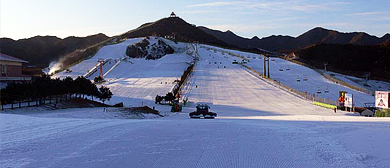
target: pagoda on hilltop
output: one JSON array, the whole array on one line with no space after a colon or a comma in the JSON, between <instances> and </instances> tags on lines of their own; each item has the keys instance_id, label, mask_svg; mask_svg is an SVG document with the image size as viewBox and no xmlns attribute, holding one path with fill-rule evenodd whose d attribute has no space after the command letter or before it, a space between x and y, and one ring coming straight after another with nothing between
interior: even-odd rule
<instances>
[{"instance_id":1,"label":"pagoda on hilltop","mask_svg":"<svg viewBox=\"0 0 390 168\"><path fill-rule=\"evenodd\" d=\"M177 17L173 11L172 12L170 15L170 17Z\"/></svg>"}]
</instances>

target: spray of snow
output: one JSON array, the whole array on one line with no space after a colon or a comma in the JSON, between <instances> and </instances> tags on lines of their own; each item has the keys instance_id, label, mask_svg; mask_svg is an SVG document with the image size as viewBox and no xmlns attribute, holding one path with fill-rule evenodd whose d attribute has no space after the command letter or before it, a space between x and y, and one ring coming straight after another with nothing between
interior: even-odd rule
<instances>
[{"instance_id":1,"label":"spray of snow","mask_svg":"<svg viewBox=\"0 0 390 168\"><path fill-rule=\"evenodd\" d=\"M59 61L57 62L51 62L49 66L49 70L48 74L54 74L56 71L61 69L62 65L63 64Z\"/></svg>"}]
</instances>

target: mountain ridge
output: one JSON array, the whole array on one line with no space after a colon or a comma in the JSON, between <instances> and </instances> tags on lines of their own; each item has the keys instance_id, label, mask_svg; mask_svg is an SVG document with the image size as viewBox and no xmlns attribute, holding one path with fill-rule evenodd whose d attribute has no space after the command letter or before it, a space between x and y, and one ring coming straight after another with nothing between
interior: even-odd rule
<instances>
[{"instance_id":1,"label":"mountain ridge","mask_svg":"<svg viewBox=\"0 0 390 168\"><path fill-rule=\"evenodd\" d=\"M259 39L257 36L252 37L251 39L238 36L233 33L229 33L228 31L224 32L217 30L210 29L199 25L199 28L206 32L231 45L234 45L238 47L247 49L252 48L260 48L271 51L276 52L291 52L295 50L301 49L307 46L318 43L347 44L368 45L379 44L387 40L390 40L390 34L388 33L380 37L373 36L368 34L364 32L349 32L345 33L334 30L322 28L323 27L316 27L296 37L279 35L273 35Z\"/></svg>"},{"instance_id":2,"label":"mountain ridge","mask_svg":"<svg viewBox=\"0 0 390 168\"><path fill-rule=\"evenodd\" d=\"M84 37L80 37L70 36L62 39L58 37L54 36L36 36L29 38L14 40L10 38L0 38L0 52L8 55L22 59L28 61L30 66L32 65L43 68L48 67L49 63L57 60L61 58L61 57L79 49L82 49L107 39L109 37L101 33L98 34L92 35Z\"/></svg>"}]
</instances>

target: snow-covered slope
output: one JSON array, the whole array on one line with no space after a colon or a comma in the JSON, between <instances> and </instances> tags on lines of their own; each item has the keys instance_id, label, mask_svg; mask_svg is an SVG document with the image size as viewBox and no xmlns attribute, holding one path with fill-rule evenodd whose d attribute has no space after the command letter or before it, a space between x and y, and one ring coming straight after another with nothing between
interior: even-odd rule
<instances>
[{"instance_id":1,"label":"snow-covered slope","mask_svg":"<svg viewBox=\"0 0 390 168\"><path fill-rule=\"evenodd\" d=\"M124 61L121 63L105 77L106 83L104 84L110 88L114 95L110 102L114 103L117 102L123 102L127 105L137 106L146 105L153 106L156 95L165 95L175 85L174 81L180 78L183 72L189 65L188 63L193 59L185 53L179 53L177 54L170 54L156 60L134 59L130 59L132 63Z\"/></svg>"},{"instance_id":2,"label":"snow-covered slope","mask_svg":"<svg viewBox=\"0 0 390 168\"><path fill-rule=\"evenodd\" d=\"M0 167L156 167L191 167L204 168L227 167L352 167L388 167L390 151L385 146L390 140L390 118L362 117L349 113L322 108L312 105L310 101L298 98L274 86L251 74L239 65L232 65L229 56L199 48L200 60L196 65L194 73L189 81L186 94L190 102L188 107L184 107L183 112L173 114L163 118L143 120L136 119L130 120L116 119L102 112L102 108L86 109L68 109L61 111L43 111L21 114L16 111L8 110L0 114ZM186 56L179 54L172 54L157 60L132 59L132 63L123 61L111 72L106 77L109 87L118 95L112 99L122 100L127 104L143 101L153 103L147 95L167 90L169 84L160 84L164 81L171 81L185 63ZM189 119L188 113L195 110L194 105L199 102L209 103L211 110L219 115L215 120L203 120ZM84 115L79 116L76 111Z\"/></svg>"},{"instance_id":3,"label":"snow-covered slope","mask_svg":"<svg viewBox=\"0 0 390 168\"><path fill-rule=\"evenodd\" d=\"M270 77L275 80L285 85L298 90L302 92L306 92L309 94L315 94L315 96L336 101L338 101L339 91L346 91L353 94L354 98L354 105L360 107L364 107L364 103L371 103L375 101L374 96L361 92L357 91L333 82L328 80L317 72L311 69L301 65L278 58L270 58ZM235 53L242 56L250 61L246 65L262 73L264 72L264 57L260 55L238 51L221 49L222 48L216 48L219 50L216 54L230 61L238 60L240 63L242 59L232 56L228 54L222 55L221 51L227 51Z\"/></svg>"},{"instance_id":4,"label":"snow-covered slope","mask_svg":"<svg viewBox=\"0 0 390 168\"><path fill-rule=\"evenodd\" d=\"M305 101L290 94L278 88L268 84L264 81L256 77L237 64L232 64L230 60L226 59L220 52L218 53L201 48L199 52L201 59L196 65L194 74L191 81L189 89L191 90L187 95L191 103L195 104L204 102L210 105L214 111L218 112L218 116L240 116L255 115L262 116L266 115L307 114L330 115L336 115L330 110L324 110L320 107L312 105L310 101Z\"/></svg>"},{"instance_id":5,"label":"snow-covered slope","mask_svg":"<svg viewBox=\"0 0 390 168\"><path fill-rule=\"evenodd\" d=\"M333 77L342 81L344 81L352 85L360 87L365 88L372 91L386 91L390 90L390 83L388 82L376 80L369 79L369 80L364 79L346 75L341 74L327 71L323 73L325 73L329 75L332 75Z\"/></svg>"},{"instance_id":6,"label":"snow-covered slope","mask_svg":"<svg viewBox=\"0 0 390 168\"><path fill-rule=\"evenodd\" d=\"M109 45L103 47L91 58L83 61L69 68L72 72L68 73L64 71L56 74L55 75L54 77L65 78L63 77L69 76L73 78L75 78L78 76L82 76L89 72L94 67L98 65L100 59L104 60L109 59L111 59L117 61L125 57L125 53L127 46L133 43L140 41L143 38L137 38L133 39L129 39L117 44Z\"/></svg>"},{"instance_id":7,"label":"snow-covered slope","mask_svg":"<svg viewBox=\"0 0 390 168\"><path fill-rule=\"evenodd\" d=\"M186 45L182 43L177 44L165 39L164 38L148 38L150 45L156 44L158 40L162 40L169 45L172 45L175 53L166 55L159 59L151 60L147 60L144 58L130 58L125 55L127 46L140 41L145 38L129 39L123 42L116 44L105 46L100 49L95 56L89 59L85 60L70 68L71 72L70 73L62 72L55 75L55 77L65 78L63 77L68 76L75 78L80 75L83 75L97 65L99 59L107 60L108 61L103 67L104 80L108 81L102 84L109 87L113 94L112 100L106 102L109 104L115 104L119 102L123 102L125 106L141 106L146 105L150 106L155 106L154 101L156 95L166 95L176 83L172 83L177 79L179 79L183 72L189 65L193 58L184 52L183 51ZM100 73L97 71L87 78L92 79ZM165 109L165 107L160 108Z\"/></svg>"}]
</instances>

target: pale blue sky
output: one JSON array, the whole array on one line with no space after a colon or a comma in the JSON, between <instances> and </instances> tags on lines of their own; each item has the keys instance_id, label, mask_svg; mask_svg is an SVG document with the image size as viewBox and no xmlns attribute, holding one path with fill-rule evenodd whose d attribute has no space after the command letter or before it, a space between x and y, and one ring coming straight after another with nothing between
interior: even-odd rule
<instances>
[{"instance_id":1,"label":"pale blue sky","mask_svg":"<svg viewBox=\"0 0 390 168\"><path fill-rule=\"evenodd\" d=\"M109 36L117 35L138 27L143 23L155 21L168 16L172 10L180 17L190 23L224 31L230 30L241 36L250 38L254 36L263 37L274 35L290 35L295 37L317 26L338 30L342 32L363 31L380 37L390 32L390 0L322 0L318 1L308 0L296 0L292 1L282 0L277 1L263 0L257 1L253 0L231 1L188 0L184 1L176 0L161 0L157 1L145 0L20 0L0 0L0 36L16 39L27 38L39 35L51 35L63 38L69 36L85 36L98 33L103 33Z\"/></svg>"}]
</instances>

